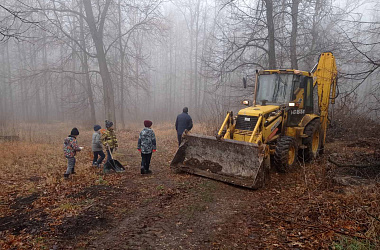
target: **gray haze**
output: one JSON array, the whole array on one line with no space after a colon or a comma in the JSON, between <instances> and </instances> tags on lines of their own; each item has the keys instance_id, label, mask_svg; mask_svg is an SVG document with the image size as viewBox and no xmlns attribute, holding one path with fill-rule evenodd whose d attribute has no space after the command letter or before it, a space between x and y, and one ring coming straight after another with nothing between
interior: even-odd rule
<instances>
[{"instance_id":1,"label":"gray haze","mask_svg":"<svg viewBox=\"0 0 380 250\"><path fill-rule=\"evenodd\" d=\"M150 0L2 0L0 7L0 119L1 123L75 121L90 125L111 118L121 127L125 127L127 123L150 119L157 121L173 121L184 106L188 106L191 114L196 121L213 122L223 118L227 110L239 110L242 98L252 99L253 88L242 89L242 76L248 76L249 83L253 85L255 69L295 68L308 71L315 65L321 52L332 51L336 57L339 73L339 96L336 110L348 113L357 113L378 120L380 115L379 52L380 21L378 17L379 4L353 1L298 0L280 1L266 0L238 1L224 0L174 0L170 1Z\"/></svg>"}]
</instances>

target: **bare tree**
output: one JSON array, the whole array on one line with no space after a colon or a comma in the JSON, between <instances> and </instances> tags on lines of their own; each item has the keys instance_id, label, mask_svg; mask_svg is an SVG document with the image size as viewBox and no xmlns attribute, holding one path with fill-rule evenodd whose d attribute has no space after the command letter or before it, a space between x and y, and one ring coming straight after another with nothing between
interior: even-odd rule
<instances>
[{"instance_id":1,"label":"bare tree","mask_svg":"<svg viewBox=\"0 0 380 250\"><path fill-rule=\"evenodd\" d=\"M292 25L291 35L290 42L290 53L291 67L294 69L298 69L297 50L297 41L298 21L298 12L300 0L293 0L292 3L291 9Z\"/></svg>"},{"instance_id":2,"label":"bare tree","mask_svg":"<svg viewBox=\"0 0 380 250\"><path fill-rule=\"evenodd\" d=\"M0 5L0 41L4 41L10 38L13 38L17 40L23 40L29 37L25 35L31 25L35 25L39 23L28 19L29 11L20 9L19 8L15 9L7 6L7 2L2 2Z\"/></svg>"}]
</instances>

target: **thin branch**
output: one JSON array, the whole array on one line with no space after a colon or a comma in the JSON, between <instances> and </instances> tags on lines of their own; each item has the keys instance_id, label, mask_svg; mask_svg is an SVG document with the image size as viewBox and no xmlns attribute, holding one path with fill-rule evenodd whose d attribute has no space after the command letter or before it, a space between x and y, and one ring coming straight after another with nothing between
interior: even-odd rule
<instances>
[{"instance_id":1,"label":"thin branch","mask_svg":"<svg viewBox=\"0 0 380 250\"><path fill-rule=\"evenodd\" d=\"M344 167L361 168L371 168L380 167L380 162L377 162L372 165L356 164L346 164L338 163L338 162L330 158L329 157L328 161L339 167Z\"/></svg>"}]
</instances>

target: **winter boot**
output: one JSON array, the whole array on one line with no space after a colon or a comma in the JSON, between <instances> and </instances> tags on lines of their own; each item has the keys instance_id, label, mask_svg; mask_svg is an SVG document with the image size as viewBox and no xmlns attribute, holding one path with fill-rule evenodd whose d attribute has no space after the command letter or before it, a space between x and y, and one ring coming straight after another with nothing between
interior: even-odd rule
<instances>
[{"instance_id":1,"label":"winter boot","mask_svg":"<svg viewBox=\"0 0 380 250\"><path fill-rule=\"evenodd\" d=\"M150 166L146 166L145 168L145 172L146 174L150 174L153 172L150 170L149 169Z\"/></svg>"},{"instance_id":2,"label":"winter boot","mask_svg":"<svg viewBox=\"0 0 380 250\"><path fill-rule=\"evenodd\" d=\"M69 174L64 174L64 178L66 181L69 177Z\"/></svg>"},{"instance_id":3,"label":"winter boot","mask_svg":"<svg viewBox=\"0 0 380 250\"><path fill-rule=\"evenodd\" d=\"M141 168L141 174L146 174L146 172L143 166Z\"/></svg>"},{"instance_id":4,"label":"winter boot","mask_svg":"<svg viewBox=\"0 0 380 250\"><path fill-rule=\"evenodd\" d=\"M71 174L76 174L75 170L76 169L72 168Z\"/></svg>"}]
</instances>

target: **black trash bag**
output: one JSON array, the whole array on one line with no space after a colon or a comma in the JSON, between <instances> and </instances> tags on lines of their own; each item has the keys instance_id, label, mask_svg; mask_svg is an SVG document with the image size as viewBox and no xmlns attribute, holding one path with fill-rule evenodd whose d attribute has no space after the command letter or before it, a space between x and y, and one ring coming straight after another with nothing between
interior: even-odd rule
<instances>
[{"instance_id":1,"label":"black trash bag","mask_svg":"<svg viewBox=\"0 0 380 250\"><path fill-rule=\"evenodd\" d=\"M114 170L116 172L124 172L125 170L125 169L119 161L112 159L111 160L105 163L104 165L104 169L105 171Z\"/></svg>"}]
</instances>

